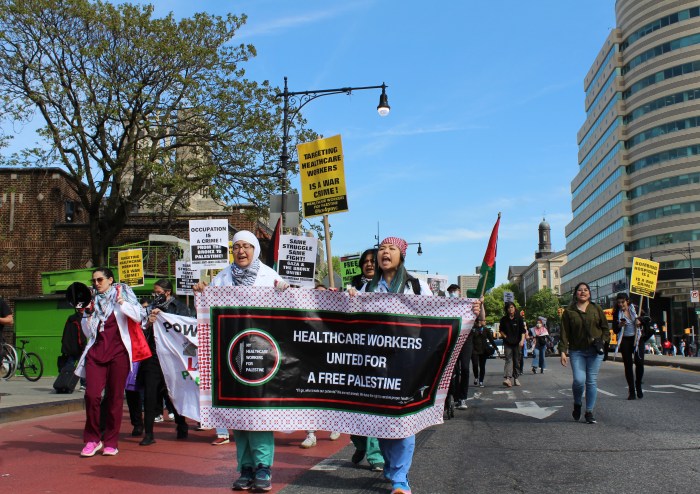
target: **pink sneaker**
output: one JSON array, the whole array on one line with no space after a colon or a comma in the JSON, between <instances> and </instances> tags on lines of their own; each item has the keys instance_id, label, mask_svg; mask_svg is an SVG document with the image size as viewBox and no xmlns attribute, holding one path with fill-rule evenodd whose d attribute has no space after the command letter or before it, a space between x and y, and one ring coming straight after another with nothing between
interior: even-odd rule
<instances>
[{"instance_id":1,"label":"pink sneaker","mask_svg":"<svg viewBox=\"0 0 700 494\"><path fill-rule=\"evenodd\" d=\"M105 447L102 454L104 456L115 456L118 454L118 450L117 448L109 447Z\"/></svg>"},{"instance_id":2,"label":"pink sneaker","mask_svg":"<svg viewBox=\"0 0 700 494\"><path fill-rule=\"evenodd\" d=\"M91 441L86 444L82 450L80 454L81 457L91 457L95 455L103 446L103 442L93 442Z\"/></svg>"}]
</instances>

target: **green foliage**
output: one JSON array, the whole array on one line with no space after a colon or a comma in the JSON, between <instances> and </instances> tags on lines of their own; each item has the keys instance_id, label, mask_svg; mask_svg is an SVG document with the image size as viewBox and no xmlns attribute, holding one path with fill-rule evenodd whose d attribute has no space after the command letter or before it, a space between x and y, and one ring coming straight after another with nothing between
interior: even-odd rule
<instances>
[{"instance_id":1,"label":"green foliage","mask_svg":"<svg viewBox=\"0 0 700 494\"><path fill-rule=\"evenodd\" d=\"M520 294L519 288L515 284L507 283L495 287L484 296L484 305L486 312L486 319L487 325L492 325L499 322L501 317L504 315L504 292L513 292L516 300L516 305L519 311L519 306L518 301Z\"/></svg>"},{"instance_id":2,"label":"green foliage","mask_svg":"<svg viewBox=\"0 0 700 494\"><path fill-rule=\"evenodd\" d=\"M559 299L550 288L544 288L528 298L526 310L526 321L529 327L534 326L538 316L542 316L548 319L548 327L558 324L559 317L556 310L560 307Z\"/></svg>"},{"instance_id":3,"label":"green foliage","mask_svg":"<svg viewBox=\"0 0 700 494\"><path fill-rule=\"evenodd\" d=\"M78 0L0 0L0 117L16 124L38 118L42 124L39 133L45 143L11 157L5 164L29 166L59 166L69 172L83 208L89 213L93 260L100 264L105 252L135 210L151 210L165 224L188 205L193 194L203 193L227 205L249 203L266 207L270 193L276 192L287 178L281 171L278 158L281 147L281 110L276 97L279 91L266 81L259 83L245 79L242 65L257 54L253 46L233 43L236 33L246 21L246 15L216 16L202 13L176 21L172 15L154 19L153 7ZM303 118L297 113L290 126L297 139L307 141L317 136L305 128Z\"/></svg>"},{"instance_id":4,"label":"green foliage","mask_svg":"<svg viewBox=\"0 0 700 494\"><path fill-rule=\"evenodd\" d=\"M319 264L316 277L319 281L323 280L328 274L328 266L327 259L324 257ZM341 274L341 267L340 256L332 256L332 260L333 268L335 274ZM343 289L343 287L335 287L339 289ZM325 285L328 287L328 284Z\"/></svg>"}]
</instances>

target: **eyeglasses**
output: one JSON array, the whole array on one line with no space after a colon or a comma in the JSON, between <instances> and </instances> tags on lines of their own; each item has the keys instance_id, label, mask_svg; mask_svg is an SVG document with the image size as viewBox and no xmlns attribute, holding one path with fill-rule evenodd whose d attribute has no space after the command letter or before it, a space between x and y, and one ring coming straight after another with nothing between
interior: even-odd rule
<instances>
[{"instance_id":1,"label":"eyeglasses","mask_svg":"<svg viewBox=\"0 0 700 494\"><path fill-rule=\"evenodd\" d=\"M234 244L233 247L233 251L236 252L243 250L254 250L254 246L250 244Z\"/></svg>"},{"instance_id":2,"label":"eyeglasses","mask_svg":"<svg viewBox=\"0 0 700 494\"><path fill-rule=\"evenodd\" d=\"M91 281L92 284L98 284L102 283L105 279L104 277L99 277L97 278L93 278Z\"/></svg>"}]
</instances>

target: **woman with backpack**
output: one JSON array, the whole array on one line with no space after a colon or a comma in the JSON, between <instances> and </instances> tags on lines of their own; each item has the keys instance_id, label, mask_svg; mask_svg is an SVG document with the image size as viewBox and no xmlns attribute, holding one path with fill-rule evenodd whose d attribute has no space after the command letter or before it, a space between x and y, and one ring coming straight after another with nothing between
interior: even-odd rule
<instances>
[{"instance_id":1,"label":"woman with backpack","mask_svg":"<svg viewBox=\"0 0 700 494\"><path fill-rule=\"evenodd\" d=\"M628 293L621 292L616 295L617 309L612 322L613 330L617 336L617 341L620 342L618 347L623 360L625 376L628 384L628 400L633 400L637 398L643 398L642 381L644 370L644 355L645 351L641 328L642 324L633 305L630 304Z\"/></svg>"}]
</instances>

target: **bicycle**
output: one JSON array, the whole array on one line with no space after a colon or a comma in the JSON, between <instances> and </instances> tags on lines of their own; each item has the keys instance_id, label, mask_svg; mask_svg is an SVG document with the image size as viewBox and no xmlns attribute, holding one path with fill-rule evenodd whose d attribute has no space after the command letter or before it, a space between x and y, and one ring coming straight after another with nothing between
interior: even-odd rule
<instances>
[{"instance_id":1,"label":"bicycle","mask_svg":"<svg viewBox=\"0 0 700 494\"><path fill-rule=\"evenodd\" d=\"M25 347L29 342L29 340L20 340L22 346L17 349L17 353L19 358L19 363L17 368L24 377L31 382L36 382L41 378L44 368L43 363L38 354L31 352L26 352Z\"/></svg>"},{"instance_id":2,"label":"bicycle","mask_svg":"<svg viewBox=\"0 0 700 494\"><path fill-rule=\"evenodd\" d=\"M17 354L15 349L12 345L3 342L0 348L0 378L7 380L15 374L17 366Z\"/></svg>"}]
</instances>

